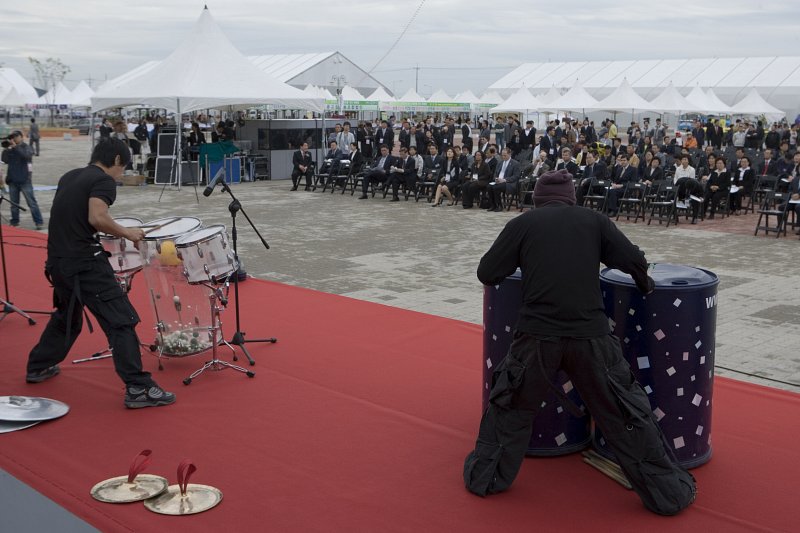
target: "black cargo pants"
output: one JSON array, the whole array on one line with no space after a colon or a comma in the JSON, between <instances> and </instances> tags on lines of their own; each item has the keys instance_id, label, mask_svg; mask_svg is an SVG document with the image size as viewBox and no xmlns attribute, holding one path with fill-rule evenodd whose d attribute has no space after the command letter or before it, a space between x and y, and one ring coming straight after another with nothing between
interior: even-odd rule
<instances>
[{"instance_id":1,"label":"black cargo pants","mask_svg":"<svg viewBox=\"0 0 800 533\"><path fill-rule=\"evenodd\" d=\"M140 318L116 279L106 256L102 253L92 258L50 258L45 267L46 275L53 285L53 297L55 309L38 343L30 353L27 366L28 373L43 370L64 360L82 329L84 305L92 312L105 334L112 349L115 370L126 385L152 386L154 382L148 372L143 371L142 366L139 340L134 329Z\"/></svg>"},{"instance_id":2,"label":"black cargo pants","mask_svg":"<svg viewBox=\"0 0 800 533\"><path fill-rule=\"evenodd\" d=\"M695 499L695 479L675 462L674 455L666 449L661 431L655 420L646 394L634 377L627 362L623 359L617 338L612 336L583 339L535 336L517 333L507 356L494 372L489 404L484 412L475 449L467 456L464 467L464 478L467 489L481 496L502 491L510 487L520 468L531 436L533 420L550 390L557 370L564 370L569 376L595 422L599 426L627 477L647 508L659 514L674 514L686 507Z\"/></svg>"}]
</instances>

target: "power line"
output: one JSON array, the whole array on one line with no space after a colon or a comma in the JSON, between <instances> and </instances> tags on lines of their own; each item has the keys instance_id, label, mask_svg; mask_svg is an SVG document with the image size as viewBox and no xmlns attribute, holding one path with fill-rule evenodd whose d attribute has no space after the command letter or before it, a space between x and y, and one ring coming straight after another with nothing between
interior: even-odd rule
<instances>
[{"instance_id":1,"label":"power line","mask_svg":"<svg viewBox=\"0 0 800 533\"><path fill-rule=\"evenodd\" d=\"M394 42L379 60L367 71L365 75L355 86L359 86L374 70L393 50L399 43L409 29L427 0L421 0L421 1L408 22L402 31Z\"/></svg>"},{"instance_id":2,"label":"power line","mask_svg":"<svg viewBox=\"0 0 800 533\"><path fill-rule=\"evenodd\" d=\"M421 70L450 70L454 71L475 70L503 70L516 68L520 65L515 65L513 66L481 67L426 67L422 66L418 67L410 67L391 69L375 70L371 72L377 73L400 72L420 69Z\"/></svg>"}]
</instances>

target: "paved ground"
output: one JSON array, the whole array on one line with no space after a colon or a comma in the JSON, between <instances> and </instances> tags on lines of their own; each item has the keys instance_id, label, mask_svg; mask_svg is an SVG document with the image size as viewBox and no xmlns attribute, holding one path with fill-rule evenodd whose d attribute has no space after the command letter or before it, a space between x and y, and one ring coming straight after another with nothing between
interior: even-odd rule
<instances>
[{"instance_id":1,"label":"paved ground","mask_svg":"<svg viewBox=\"0 0 800 533\"><path fill-rule=\"evenodd\" d=\"M286 181L240 184L233 189L272 249L265 251L254 233L240 216L240 252L248 272L254 276L480 324L482 317L482 289L474 274L478 261L504 224L516 213L498 213L442 207L432 209L429 204L372 199L361 202L349 195L290 192ZM796 266L800 245L797 236L777 239L751 236L756 219L751 215L704 222L696 226L661 227L620 222L621 229L647 252L648 261L680 263L708 269L720 276L716 361L719 374L800 392L800 279ZM131 215L147 220L174 215L197 216L207 224L230 224L227 208L229 198L218 191L210 198L196 197L194 188L168 189L152 186L120 187L117 204L111 209L114 216ZM74 141L42 140L42 156L34 161L34 184L54 185L63 172L88 161L89 143L85 137ZM37 196L46 218L54 191L38 191ZM265 324L269 324L269 314L281 312L264 302ZM748 376L744 373L796 384L790 385ZM29 214L21 225L33 228Z\"/></svg>"}]
</instances>

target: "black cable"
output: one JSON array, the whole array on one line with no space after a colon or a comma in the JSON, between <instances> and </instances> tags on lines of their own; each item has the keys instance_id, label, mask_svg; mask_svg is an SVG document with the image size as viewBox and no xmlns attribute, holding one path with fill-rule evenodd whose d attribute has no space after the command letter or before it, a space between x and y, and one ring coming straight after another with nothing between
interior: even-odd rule
<instances>
[{"instance_id":1,"label":"black cable","mask_svg":"<svg viewBox=\"0 0 800 533\"><path fill-rule=\"evenodd\" d=\"M782 384L800 388L800 384L784 381L755 374L718 365L714 365L717 368L751 377Z\"/></svg>"}]
</instances>

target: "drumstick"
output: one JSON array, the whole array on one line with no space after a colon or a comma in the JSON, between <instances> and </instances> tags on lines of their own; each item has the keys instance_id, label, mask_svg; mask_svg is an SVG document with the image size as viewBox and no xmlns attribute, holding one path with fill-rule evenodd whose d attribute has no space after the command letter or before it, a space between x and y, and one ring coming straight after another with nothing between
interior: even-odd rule
<instances>
[{"instance_id":1,"label":"drumstick","mask_svg":"<svg viewBox=\"0 0 800 533\"><path fill-rule=\"evenodd\" d=\"M175 217L165 222L154 226L152 225L143 225L139 228L150 228L144 231L146 235L151 232L164 227L175 222L181 218L179 217Z\"/></svg>"},{"instance_id":2,"label":"drumstick","mask_svg":"<svg viewBox=\"0 0 800 533\"><path fill-rule=\"evenodd\" d=\"M593 450L583 451L584 461L623 486L630 490L632 487L629 481L624 474L618 464L602 456Z\"/></svg>"}]
</instances>

